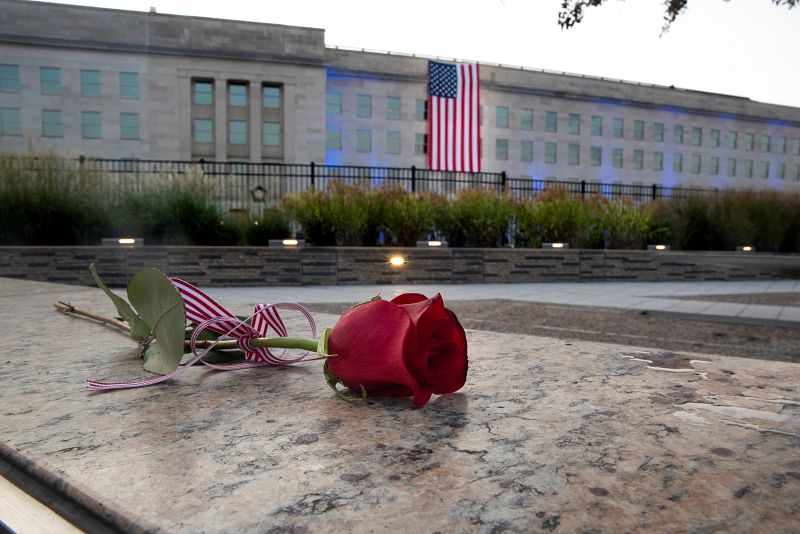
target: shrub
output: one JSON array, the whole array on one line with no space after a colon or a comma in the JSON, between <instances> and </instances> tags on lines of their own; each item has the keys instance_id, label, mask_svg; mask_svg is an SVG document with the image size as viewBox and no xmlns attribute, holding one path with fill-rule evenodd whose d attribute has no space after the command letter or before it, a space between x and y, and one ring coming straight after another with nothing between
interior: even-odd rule
<instances>
[{"instance_id":1,"label":"shrub","mask_svg":"<svg viewBox=\"0 0 800 534\"><path fill-rule=\"evenodd\" d=\"M516 217L522 240L532 247L539 247L544 242L568 242L574 247L595 247L603 245L602 220L603 199L593 198L586 200L575 198L561 190L550 190L530 201L521 203L516 206Z\"/></svg>"},{"instance_id":2,"label":"shrub","mask_svg":"<svg viewBox=\"0 0 800 534\"><path fill-rule=\"evenodd\" d=\"M366 244L374 244L374 241L368 243L368 235L374 235L377 230L374 226L370 229L370 221L377 217L376 212L370 205L370 196L365 189L359 186L350 186L335 182L330 184L328 192L310 191L286 199L286 206L289 213L302 227L307 241L316 245L358 246Z\"/></svg>"},{"instance_id":3,"label":"shrub","mask_svg":"<svg viewBox=\"0 0 800 534\"><path fill-rule=\"evenodd\" d=\"M604 203L601 218L601 227L606 231L610 248L621 249L640 249L644 248L651 233L653 224L653 216L650 206L635 207L628 198L621 201Z\"/></svg>"},{"instance_id":4,"label":"shrub","mask_svg":"<svg viewBox=\"0 0 800 534\"><path fill-rule=\"evenodd\" d=\"M415 246L417 240L425 239L435 223L437 211L441 210L446 201L438 195L428 193L413 195L399 188L383 192L383 220L386 227L394 238L397 244L401 246Z\"/></svg>"},{"instance_id":5,"label":"shrub","mask_svg":"<svg viewBox=\"0 0 800 534\"><path fill-rule=\"evenodd\" d=\"M251 245L262 246L268 245L269 239L282 239L290 236L290 229L285 212L277 208L269 208L264 210L261 217L249 220L245 230L245 237L247 244Z\"/></svg>"},{"instance_id":6,"label":"shrub","mask_svg":"<svg viewBox=\"0 0 800 534\"><path fill-rule=\"evenodd\" d=\"M512 204L508 196L498 196L495 191L489 189L475 188L460 192L456 199L447 204L443 204L437 212L436 223L453 246L465 245L483 247L496 247L501 241L508 228L512 215Z\"/></svg>"}]
</instances>

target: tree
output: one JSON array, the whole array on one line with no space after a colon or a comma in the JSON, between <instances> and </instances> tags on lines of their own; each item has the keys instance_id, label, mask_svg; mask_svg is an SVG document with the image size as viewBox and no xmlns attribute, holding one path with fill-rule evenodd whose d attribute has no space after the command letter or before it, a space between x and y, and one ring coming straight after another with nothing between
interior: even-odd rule
<instances>
[{"instance_id":1,"label":"tree","mask_svg":"<svg viewBox=\"0 0 800 534\"><path fill-rule=\"evenodd\" d=\"M602 5L607 0L562 0L561 9L558 14L558 24L563 29L568 29L583 20L584 14L584 10L589 7L594 7ZM662 31L666 32L679 15L686 9L689 0L665 0L664 4L666 8L664 17L665 23ZM786 6L791 9L800 3L800 0L770 0L770 2L777 6Z\"/></svg>"}]
</instances>

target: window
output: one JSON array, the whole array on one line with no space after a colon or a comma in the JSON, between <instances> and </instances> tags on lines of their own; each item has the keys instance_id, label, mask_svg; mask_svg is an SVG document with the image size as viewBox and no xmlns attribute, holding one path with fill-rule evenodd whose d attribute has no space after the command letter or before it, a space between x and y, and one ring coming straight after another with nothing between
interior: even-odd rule
<instances>
[{"instance_id":1,"label":"window","mask_svg":"<svg viewBox=\"0 0 800 534\"><path fill-rule=\"evenodd\" d=\"M0 92L16 93L20 91L19 67L15 65L0 64Z\"/></svg>"},{"instance_id":2,"label":"window","mask_svg":"<svg viewBox=\"0 0 800 534\"><path fill-rule=\"evenodd\" d=\"M736 149L737 148L737 144L738 138L737 132L733 131L729 131L727 135L727 142L728 148L732 149Z\"/></svg>"},{"instance_id":3,"label":"window","mask_svg":"<svg viewBox=\"0 0 800 534\"><path fill-rule=\"evenodd\" d=\"M759 175L760 179L768 179L769 177L769 166L770 168L769 162L763 161L761 161L759 167Z\"/></svg>"},{"instance_id":4,"label":"window","mask_svg":"<svg viewBox=\"0 0 800 534\"><path fill-rule=\"evenodd\" d=\"M702 127L693 127L691 134L691 144L695 146L700 146L702 143Z\"/></svg>"},{"instance_id":5,"label":"window","mask_svg":"<svg viewBox=\"0 0 800 534\"><path fill-rule=\"evenodd\" d=\"M333 92L328 92L326 95L326 114L333 115L337 115L341 114L342 110L342 106L341 93Z\"/></svg>"},{"instance_id":6,"label":"window","mask_svg":"<svg viewBox=\"0 0 800 534\"><path fill-rule=\"evenodd\" d=\"M676 144L682 144L683 142L683 126L681 125L674 125L673 130L673 142Z\"/></svg>"},{"instance_id":7,"label":"window","mask_svg":"<svg viewBox=\"0 0 800 534\"><path fill-rule=\"evenodd\" d=\"M653 153L653 171L663 171L663 152L657 151Z\"/></svg>"},{"instance_id":8,"label":"window","mask_svg":"<svg viewBox=\"0 0 800 534\"><path fill-rule=\"evenodd\" d=\"M557 112L553 111L547 111L545 117L545 132L553 133L557 132Z\"/></svg>"},{"instance_id":9,"label":"window","mask_svg":"<svg viewBox=\"0 0 800 534\"><path fill-rule=\"evenodd\" d=\"M534 113L532 109L522 109L520 117L520 126L522 130L526 130L530 131L533 130L533 119Z\"/></svg>"},{"instance_id":10,"label":"window","mask_svg":"<svg viewBox=\"0 0 800 534\"><path fill-rule=\"evenodd\" d=\"M644 140L644 121L639 120L635 120L634 125L633 136L634 140Z\"/></svg>"},{"instance_id":11,"label":"window","mask_svg":"<svg viewBox=\"0 0 800 534\"><path fill-rule=\"evenodd\" d=\"M711 157L710 160L710 174L713 175L718 175L719 173L719 157Z\"/></svg>"},{"instance_id":12,"label":"window","mask_svg":"<svg viewBox=\"0 0 800 534\"><path fill-rule=\"evenodd\" d=\"M720 145L720 130L716 129L712 129L710 133L710 139L712 148L713 147L719 147Z\"/></svg>"},{"instance_id":13,"label":"window","mask_svg":"<svg viewBox=\"0 0 800 534\"><path fill-rule=\"evenodd\" d=\"M386 118L391 121L400 121L400 115L401 101L399 96L386 96Z\"/></svg>"},{"instance_id":14,"label":"window","mask_svg":"<svg viewBox=\"0 0 800 534\"><path fill-rule=\"evenodd\" d=\"M693 154L692 157L691 166L691 170L693 174L700 174L701 172L701 156L698 154Z\"/></svg>"},{"instance_id":15,"label":"window","mask_svg":"<svg viewBox=\"0 0 800 534\"><path fill-rule=\"evenodd\" d=\"M508 160L508 139L500 139L499 137L496 141L496 159L502 161Z\"/></svg>"},{"instance_id":16,"label":"window","mask_svg":"<svg viewBox=\"0 0 800 534\"><path fill-rule=\"evenodd\" d=\"M19 108L0 108L0 135L5 136L22 136L21 113Z\"/></svg>"},{"instance_id":17,"label":"window","mask_svg":"<svg viewBox=\"0 0 800 534\"><path fill-rule=\"evenodd\" d=\"M735 177L736 175L736 159L730 157L727 161L727 176L730 177Z\"/></svg>"},{"instance_id":18,"label":"window","mask_svg":"<svg viewBox=\"0 0 800 534\"><path fill-rule=\"evenodd\" d=\"M570 143L568 146L568 165L580 165L580 145L578 144Z\"/></svg>"},{"instance_id":19,"label":"window","mask_svg":"<svg viewBox=\"0 0 800 534\"><path fill-rule=\"evenodd\" d=\"M633 151L633 168L637 170L643 169L644 151L637 149Z\"/></svg>"},{"instance_id":20,"label":"window","mask_svg":"<svg viewBox=\"0 0 800 534\"><path fill-rule=\"evenodd\" d=\"M800 181L800 165L795 165L794 168L794 181Z\"/></svg>"},{"instance_id":21,"label":"window","mask_svg":"<svg viewBox=\"0 0 800 534\"><path fill-rule=\"evenodd\" d=\"M60 110L42 110L42 137L63 137L62 114Z\"/></svg>"},{"instance_id":22,"label":"window","mask_svg":"<svg viewBox=\"0 0 800 534\"><path fill-rule=\"evenodd\" d=\"M84 96L97 97L101 96L101 82L100 71L94 70L81 70L81 95Z\"/></svg>"},{"instance_id":23,"label":"window","mask_svg":"<svg viewBox=\"0 0 800 534\"><path fill-rule=\"evenodd\" d=\"M624 120L620 118L614 118L612 124L612 136L616 138L624 138Z\"/></svg>"},{"instance_id":24,"label":"window","mask_svg":"<svg viewBox=\"0 0 800 534\"><path fill-rule=\"evenodd\" d=\"M781 162L779 163L778 164L777 171L777 175L779 179L784 180L785 178L785 163Z\"/></svg>"},{"instance_id":25,"label":"window","mask_svg":"<svg viewBox=\"0 0 800 534\"><path fill-rule=\"evenodd\" d=\"M265 121L262 124L262 144L265 146L281 146L281 122ZM339 136L339 150L341 147L341 139ZM336 130L335 131L340 134L340 131Z\"/></svg>"},{"instance_id":26,"label":"window","mask_svg":"<svg viewBox=\"0 0 800 534\"><path fill-rule=\"evenodd\" d=\"M362 118L371 118L372 114L372 97L369 95L357 95L357 117Z\"/></svg>"},{"instance_id":27,"label":"window","mask_svg":"<svg viewBox=\"0 0 800 534\"><path fill-rule=\"evenodd\" d=\"M763 134L761 138L761 151L764 152L770 152L771 146L771 136L767 134Z\"/></svg>"},{"instance_id":28,"label":"window","mask_svg":"<svg viewBox=\"0 0 800 534\"><path fill-rule=\"evenodd\" d=\"M652 140L655 142L664 142L664 124L657 122L653 124L653 133Z\"/></svg>"},{"instance_id":29,"label":"window","mask_svg":"<svg viewBox=\"0 0 800 534\"><path fill-rule=\"evenodd\" d=\"M140 138L140 130L139 113L120 113L120 139L135 140Z\"/></svg>"},{"instance_id":30,"label":"window","mask_svg":"<svg viewBox=\"0 0 800 534\"><path fill-rule=\"evenodd\" d=\"M209 81L194 81L194 104L201 105L213 105L213 82Z\"/></svg>"},{"instance_id":31,"label":"window","mask_svg":"<svg viewBox=\"0 0 800 534\"><path fill-rule=\"evenodd\" d=\"M790 153L796 155L800 155L800 139L795 138L791 140L790 145Z\"/></svg>"},{"instance_id":32,"label":"window","mask_svg":"<svg viewBox=\"0 0 800 534\"><path fill-rule=\"evenodd\" d=\"M427 119L427 101L422 99L416 99L415 104L415 119L418 121L423 121Z\"/></svg>"},{"instance_id":33,"label":"window","mask_svg":"<svg viewBox=\"0 0 800 534\"><path fill-rule=\"evenodd\" d=\"M612 151L612 166L615 168L623 168L623 148L614 148Z\"/></svg>"},{"instance_id":34,"label":"window","mask_svg":"<svg viewBox=\"0 0 800 534\"><path fill-rule=\"evenodd\" d=\"M591 136L603 136L603 118L600 116L591 116Z\"/></svg>"},{"instance_id":35,"label":"window","mask_svg":"<svg viewBox=\"0 0 800 534\"><path fill-rule=\"evenodd\" d=\"M545 142L545 164L557 164L557 144L553 142Z\"/></svg>"},{"instance_id":36,"label":"window","mask_svg":"<svg viewBox=\"0 0 800 534\"><path fill-rule=\"evenodd\" d=\"M580 115L578 114L570 113L568 117L568 134L580 135Z\"/></svg>"},{"instance_id":37,"label":"window","mask_svg":"<svg viewBox=\"0 0 800 534\"><path fill-rule=\"evenodd\" d=\"M520 160L523 162L531 162L533 159L533 142L529 140L522 140L520 143Z\"/></svg>"},{"instance_id":38,"label":"window","mask_svg":"<svg viewBox=\"0 0 800 534\"><path fill-rule=\"evenodd\" d=\"M590 165L594 167L598 167L602 165L602 148L597 146L592 146L590 150Z\"/></svg>"},{"instance_id":39,"label":"window","mask_svg":"<svg viewBox=\"0 0 800 534\"><path fill-rule=\"evenodd\" d=\"M371 135L371 130L367 129L358 129L357 132L357 144L356 151L360 153L368 153L372 151L371 142L372 142Z\"/></svg>"},{"instance_id":40,"label":"window","mask_svg":"<svg viewBox=\"0 0 800 534\"><path fill-rule=\"evenodd\" d=\"M751 160L744 160L743 165L744 163L744 176L747 178L752 178L753 176L753 161Z\"/></svg>"},{"instance_id":41,"label":"window","mask_svg":"<svg viewBox=\"0 0 800 534\"><path fill-rule=\"evenodd\" d=\"M42 94L56 95L61 93L61 84L60 69L52 67L40 67L40 86Z\"/></svg>"},{"instance_id":42,"label":"window","mask_svg":"<svg viewBox=\"0 0 800 534\"><path fill-rule=\"evenodd\" d=\"M683 161L682 154L678 153L677 153L673 155L673 172L682 172L683 168Z\"/></svg>"},{"instance_id":43,"label":"window","mask_svg":"<svg viewBox=\"0 0 800 534\"><path fill-rule=\"evenodd\" d=\"M280 109L282 104L282 89L280 86L270 85L262 85L262 105L264 109Z\"/></svg>"},{"instance_id":44,"label":"window","mask_svg":"<svg viewBox=\"0 0 800 534\"><path fill-rule=\"evenodd\" d=\"M401 154L401 135L400 131L387 131L386 144L386 153L392 155L397 155Z\"/></svg>"},{"instance_id":45,"label":"window","mask_svg":"<svg viewBox=\"0 0 800 534\"><path fill-rule=\"evenodd\" d=\"M784 137L780 137L776 138L776 152L780 154L785 154L786 152L786 138Z\"/></svg>"},{"instance_id":46,"label":"window","mask_svg":"<svg viewBox=\"0 0 800 534\"><path fill-rule=\"evenodd\" d=\"M240 83L230 83L228 86L228 105L232 107L243 107L247 106L247 99L248 88L246 84Z\"/></svg>"},{"instance_id":47,"label":"window","mask_svg":"<svg viewBox=\"0 0 800 534\"><path fill-rule=\"evenodd\" d=\"M341 151L342 145L341 130L337 129L326 129L326 149L333 151Z\"/></svg>"},{"instance_id":48,"label":"window","mask_svg":"<svg viewBox=\"0 0 800 534\"><path fill-rule=\"evenodd\" d=\"M98 139L102 137L101 126L101 116L100 112L95 112L85 111L81 113L81 119L82 137L86 139Z\"/></svg>"},{"instance_id":49,"label":"window","mask_svg":"<svg viewBox=\"0 0 800 534\"><path fill-rule=\"evenodd\" d=\"M138 73L126 72L120 72L119 77L119 94L120 98L133 99L139 99L139 84Z\"/></svg>"},{"instance_id":50,"label":"window","mask_svg":"<svg viewBox=\"0 0 800 534\"><path fill-rule=\"evenodd\" d=\"M746 133L744 137L744 150L753 151L754 149L754 141L755 137L753 133Z\"/></svg>"},{"instance_id":51,"label":"window","mask_svg":"<svg viewBox=\"0 0 800 534\"><path fill-rule=\"evenodd\" d=\"M228 143L232 145L247 145L247 122L242 120L230 120L228 123Z\"/></svg>"},{"instance_id":52,"label":"window","mask_svg":"<svg viewBox=\"0 0 800 534\"><path fill-rule=\"evenodd\" d=\"M193 137L195 143L213 143L213 121L210 119L194 119L194 130Z\"/></svg>"},{"instance_id":53,"label":"window","mask_svg":"<svg viewBox=\"0 0 800 534\"><path fill-rule=\"evenodd\" d=\"M419 155L427 153L427 134L415 133L415 154Z\"/></svg>"},{"instance_id":54,"label":"window","mask_svg":"<svg viewBox=\"0 0 800 534\"><path fill-rule=\"evenodd\" d=\"M508 128L509 112L508 107L498 106L496 109L496 119L495 123L498 128Z\"/></svg>"}]
</instances>

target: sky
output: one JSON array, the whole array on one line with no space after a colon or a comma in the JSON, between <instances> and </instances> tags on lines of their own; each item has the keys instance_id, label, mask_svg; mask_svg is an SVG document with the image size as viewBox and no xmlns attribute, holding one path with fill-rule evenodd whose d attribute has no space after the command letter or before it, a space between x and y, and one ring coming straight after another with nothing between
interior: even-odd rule
<instances>
[{"instance_id":1,"label":"sky","mask_svg":"<svg viewBox=\"0 0 800 534\"><path fill-rule=\"evenodd\" d=\"M433 56L590 75L747 97L756 101L800 107L800 7L791 10L772 5L770 0L693 0L667 33L662 35L664 0L609 0L602 6L588 9L583 22L568 30L561 30L556 22L561 0L266 0L104 0L55 1L63 3L142 11L155 7L159 13L199 16L324 28L326 45Z\"/></svg>"}]
</instances>

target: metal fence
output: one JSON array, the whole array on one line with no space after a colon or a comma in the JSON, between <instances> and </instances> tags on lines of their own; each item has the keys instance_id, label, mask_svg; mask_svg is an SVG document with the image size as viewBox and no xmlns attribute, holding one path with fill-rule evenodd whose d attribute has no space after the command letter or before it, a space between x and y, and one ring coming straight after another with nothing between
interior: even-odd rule
<instances>
[{"instance_id":1,"label":"metal fence","mask_svg":"<svg viewBox=\"0 0 800 534\"><path fill-rule=\"evenodd\" d=\"M505 192L518 199L532 198L546 191L560 190L574 196L585 197L600 195L612 199L630 198L636 205L664 198L680 198L692 195L715 195L718 190L683 188L670 188L657 185L606 184L584 181L543 180L524 177L509 177L504 173L471 173L436 171L415 168L345 166L250 162L97 159L81 159L76 162L84 171L100 173L108 179L112 195L146 191L149 185L160 182L173 183L194 180L206 187L212 197L226 210L258 212L264 208L278 205L285 196L313 190L325 191L334 182L371 188L397 186L414 193L432 192L452 198L461 191L479 187L494 190L499 194Z\"/></svg>"}]
</instances>

